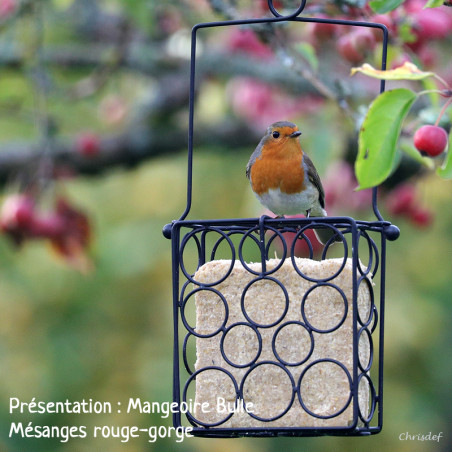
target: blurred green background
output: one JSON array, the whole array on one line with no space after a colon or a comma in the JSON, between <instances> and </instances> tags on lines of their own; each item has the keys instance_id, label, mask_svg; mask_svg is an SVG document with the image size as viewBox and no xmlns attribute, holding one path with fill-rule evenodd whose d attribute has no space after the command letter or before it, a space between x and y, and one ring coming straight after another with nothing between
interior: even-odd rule
<instances>
[{"instance_id":1,"label":"blurred green background","mask_svg":"<svg viewBox=\"0 0 452 452\"><path fill-rule=\"evenodd\" d=\"M263 452L283 450L336 451L419 451L446 450L452 445L450 423L452 362L451 349L451 315L452 197L451 184L429 174L415 180L420 201L434 212L434 221L426 228L418 228L407 218L394 218L382 207L383 214L401 228L400 240L388 244L383 432L376 436L365 438L188 439L181 443L165 438L150 444L144 436L122 444L119 439L74 438L63 444L57 439L9 438L11 421L44 425L86 425L90 431L95 425L129 426L170 425L170 420L154 415L125 413L77 415L9 413L10 396L24 401L96 400L126 403L131 396L162 403L172 398L172 307L170 242L161 235L162 226L179 217L185 207L186 159L184 141L176 151L142 161L135 168L115 167L96 176L78 175L52 181L51 193L62 193L75 205L80 206L90 219L94 238L90 252L95 268L87 274L77 272L56 255L45 240L30 240L18 249L6 236L0 237L0 450L5 452L28 451L136 451L153 450ZM37 142L43 137L34 115L49 114L58 121L57 138L72 141L77 134L88 130L103 137L130 130L132 122L147 120L151 132L164 135L186 126L186 106L179 111L148 117L138 109L153 97L161 79L158 71L147 73L116 67L93 93L73 100L65 92L92 76L93 68L51 66L49 88L34 85L28 69L47 62L36 63L38 52L18 68L8 62L8 51L32 48L40 31L36 25L44 16L44 46L76 43L92 50L97 41L88 26L93 10L124 18L133 29L134 45L151 41L162 51L174 35L202 20L213 18L207 1L175 2L56 0L41 3L38 13L28 2L16 6L13 16L2 19L0 54L4 56L0 74L0 137L5 148L18 141ZM213 145L200 144L195 154L193 207L189 218L234 218L260 215L261 209L251 193L243 171L254 146L239 141L233 151L219 142ZM341 116L333 105L325 103L306 114L299 110L290 116L304 122L304 141L321 174L325 174L330 159L339 156L347 139ZM214 128L224 114L232 115L222 100L224 88L211 79L206 85L209 94L198 103L201 127ZM442 441L400 441L398 435L407 432L411 435L444 432ZM100 106L113 98L125 113L111 119ZM14 177L4 185L4 199L17 188ZM373 218L369 209L361 209L355 216ZM187 75L185 63L170 68ZM35 98L46 98L45 111Z\"/></svg>"}]
</instances>

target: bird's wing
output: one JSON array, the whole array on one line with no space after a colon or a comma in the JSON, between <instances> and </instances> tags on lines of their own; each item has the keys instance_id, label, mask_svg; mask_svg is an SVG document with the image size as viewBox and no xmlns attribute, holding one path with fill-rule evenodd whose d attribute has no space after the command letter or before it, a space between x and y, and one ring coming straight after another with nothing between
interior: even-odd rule
<instances>
[{"instance_id":1,"label":"bird's wing","mask_svg":"<svg viewBox=\"0 0 452 452\"><path fill-rule=\"evenodd\" d=\"M320 178L316 169L313 163L309 157L304 152L303 159L308 171L308 177L311 182L318 189L319 193L319 202L321 207L325 209L325 195L323 187Z\"/></svg>"},{"instance_id":2,"label":"bird's wing","mask_svg":"<svg viewBox=\"0 0 452 452\"><path fill-rule=\"evenodd\" d=\"M261 151L263 144L264 139L263 138L252 154L246 168L246 177L250 180L251 167L259 156L261 155Z\"/></svg>"},{"instance_id":3,"label":"bird's wing","mask_svg":"<svg viewBox=\"0 0 452 452\"><path fill-rule=\"evenodd\" d=\"M247 165L246 170L246 176L250 181L250 177L251 167L254 162L253 160L252 162L252 158L254 154L253 154L250 159Z\"/></svg>"}]
</instances>

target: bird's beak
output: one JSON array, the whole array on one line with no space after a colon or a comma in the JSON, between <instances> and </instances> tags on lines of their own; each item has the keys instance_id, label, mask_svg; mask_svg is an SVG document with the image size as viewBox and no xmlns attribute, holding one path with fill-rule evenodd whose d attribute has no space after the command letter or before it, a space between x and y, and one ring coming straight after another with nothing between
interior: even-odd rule
<instances>
[{"instance_id":1,"label":"bird's beak","mask_svg":"<svg viewBox=\"0 0 452 452\"><path fill-rule=\"evenodd\" d=\"M295 138L301 135L303 133L299 131L296 131L294 132L290 135L288 136L291 138Z\"/></svg>"}]
</instances>

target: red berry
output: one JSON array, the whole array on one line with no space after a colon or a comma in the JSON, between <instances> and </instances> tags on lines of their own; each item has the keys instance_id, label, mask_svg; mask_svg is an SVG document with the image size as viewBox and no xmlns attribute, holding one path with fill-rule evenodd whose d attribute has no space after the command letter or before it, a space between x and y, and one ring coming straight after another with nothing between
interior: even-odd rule
<instances>
[{"instance_id":1,"label":"red berry","mask_svg":"<svg viewBox=\"0 0 452 452\"><path fill-rule=\"evenodd\" d=\"M436 8L424 9L425 3L423 0L409 0L404 3L403 9L405 10L405 14L408 15L412 30L416 37L416 41L408 44L408 46L416 52L420 45L424 43L428 43L432 39L442 39L449 36L452 25L452 16L448 10L448 8Z\"/></svg>"},{"instance_id":2,"label":"red berry","mask_svg":"<svg viewBox=\"0 0 452 452\"><path fill-rule=\"evenodd\" d=\"M14 194L6 198L1 211L0 220L1 228L4 230L11 230L19 228L21 229L28 228L34 217L35 211L34 213L35 204L34 199L27 195L23 194Z\"/></svg>"},{"instance_id":3,"label":"red berry","mask_svg":"<svg viewBox=\"0 0 452 452\"><path fill-rule=\"evenodd\" d=\"M364 60L367 54L375 48L375 38L371 30L367 28L360 28L345 35L341 36L337 44L337 49L341 56L351 63L356 64Z\"/></svg>"},{"instance_id":4,"label":"red berry","mask_svg":"<svg viewBox=\"0 0 452 452\"><path fill-rule=\"evenodd\" d=\"M252 30L244 30L238 29L232 31L226 44L229 49L233 52L242 52L247 54L252 55L258 58L265 59L271 58L273 54L272 50L262 42Z\"/></svg>"},{"instance_id":5,"label":"red berry","mask_svg":"<svg viewBox=\"0 0 452 452\"><path fill-rule=\"evenodd\" d=\"M351 34L354 41L358 50L364 52L375 49L375 39L372 32L370 28L360 28L351 33Z\"/></svg>"},{"instance_id":6,"label":"red berry","mask_svg":"<svg viewBox=\"0 0 452 452\"><path fill-rule=\"evenodd\" d=\"M433 216L431 211L425 208L420 207L413 211L410 216L411 221L417 226L423 228L427 227L431 224L433 220Z\"/></svg>"},{"instance_id":7,"label":"red berry","mask_svg":"<svg viewBox=\"0 0 452 452\"><path fill-rule=\"evenodd\" d=\"M348 61L352 63L358 63L362 61L364 57L355 47L353 43L348 34L343 36L339 40L337 44L337 49L341 56Z\"/></svg>"},{"instance_id":8,"label":"red berry","mask_svg":"<svg viewBox=\"0 0 452 452\"><path fill-rule=\"evenodd\" d=\"M99 137L95 134L90 132L86 132L78 137L76 145L77 151L82 155L86 157L90 157L94 156L98 154L100 150L100 141Z\"/></svg>"},{"instance_id":9,"label":"red berry","mask_svg":"<svg viewBox=\"0 0 452 452\"><path fill-rule=\"evenodd\" d=\"M312 35L319 41L323 41L332 38L335 34L337 30L337 25L333 24L326 23L320 22L309 23L309 30ZM326 19L329 17L324 15L320 15L317 17Z\"/></svg>"},{"instance_id":10,"label":"red berry","mask_svg":"<svg viewBox=\"0 0 452 452\"><path fill-rule=\"evenodd\" d=\"M406 183L399 185L388 194L386 198L386 207L388 211L391 215L410 215L416 208L416 189L414 185Z\"/></svg>"},{"instance_id":11,"label":"red berry","mask_svg":"<svg viewBox=\"0 0 452 452\"><path fill-rule=\"evenodd\" d=\"M414 138L414 145L420 152L425 154L431 157L434 157L440 154L446 149L448 141L448 136L446 132L443 128L437 126L429 125L425 125L416 131Z\"/></svg>"},{"instance_id":12,"label":"red berry","mask_svg":"<svg viewBox=\"0 0 452 452\"><path fill-rule=\"evenodd\" d=\"M423 9L413 14L412 18L414 23L413 28L414 31L419 38L423 40L434 39L441 39L447 37L450 32L450 20L442 11L434 9Z\"/></svg>"}]
</instances>

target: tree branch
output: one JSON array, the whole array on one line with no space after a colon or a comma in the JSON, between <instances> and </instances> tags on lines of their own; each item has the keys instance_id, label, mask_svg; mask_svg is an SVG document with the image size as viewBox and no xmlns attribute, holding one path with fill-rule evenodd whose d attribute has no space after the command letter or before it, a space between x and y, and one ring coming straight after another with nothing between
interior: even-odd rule
<instances>
[{"instance_id":1,"label":"tree branch","mask_svg":"<svg viewBox=\"0 0 452 452\"><path fill-rule=\"evenodd\" d=\"M289 92L314 94L318 92L311 84L297 74L292 72L277 64L272 64L253 57L248 54L227 52L212 51L206 50L197 61L197 77L201 78L205 76L246 76L258 78L265 82L278 84L285 87ZM123 68L129 69L148 75L159 77L176 72L188 78L188 61L169 56L160 45L133 45L117 64ZM81 46L75 45L63 46L48 46L42 50L41 60L46 66L73 67L85 69L91 69L99 66L99 62L103 61L111 49L111 46L99 45ZM4 67L21 68L23 64L23 56L18 50L10 49L0 53L0 65Z\"/></svg>"},{"instance_id":2,"label":"tree branch","mask_svg":"<svg viewBox=\"0 0 452 452\"><path fill-rule=\"evenodd\" d=\"M119 166L133 167L146 160L157 157L183 151L187 146L188 130L175 129L167 133L162 133L161 128L157 127L152 129L136 128L126 133L113 136L102 137L99 143L98 152L92 156L85 156L80 153L76 142L64 140L55 141L52 155L46 157L51 159L56 169L66 169L84 175L98 175ZM250 128L241 121L233 121L210 127L201 133L195 133L194 140L196 149L210 146L215 147L220 143L232 151L237 151L246 147L251 151L259 140L260 134ZM42 150L36 142L17 142L3 145L0 154L0 184L4 185L28 169L36 167L42 154Z\"/></svg>"}]
</instances>

